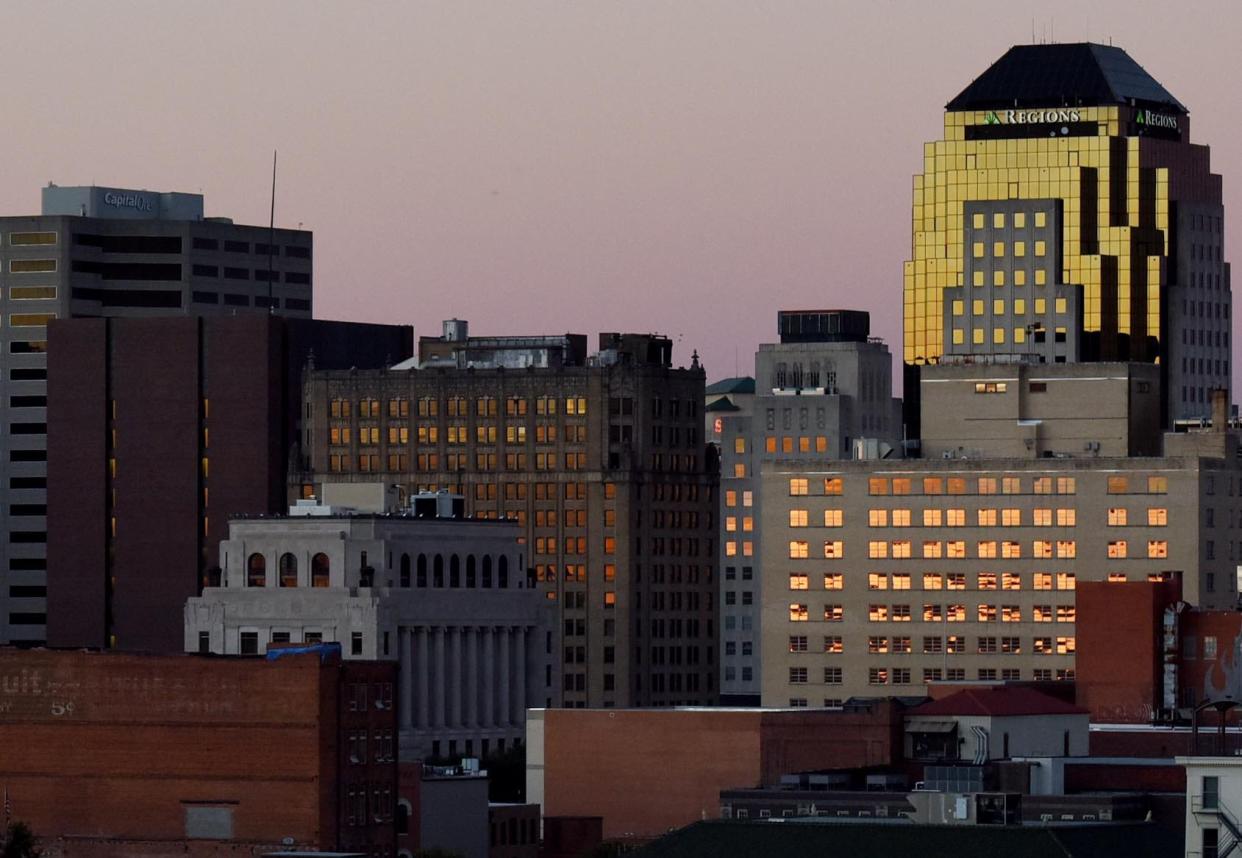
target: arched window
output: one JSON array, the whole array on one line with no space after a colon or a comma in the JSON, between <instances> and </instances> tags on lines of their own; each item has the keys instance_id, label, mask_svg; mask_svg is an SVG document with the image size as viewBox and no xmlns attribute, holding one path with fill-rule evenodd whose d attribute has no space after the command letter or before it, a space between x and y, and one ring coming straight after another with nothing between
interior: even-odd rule
<instances>
[{"instance_id":1,"label":"arched window","mask_svg":"<svg viewBox=\"0 0 1242 858\"><path fill-rule=\"evenodd\" d=\"M449 585L453 588L457 588L461 586L460 564L460 560L458 556L454 554L450 558Z\"/></svg>"},{"instance_id":2,"label":"arched window","mask_svg":"<svg viewBox=\"0 0 1242 858\"><path fill-rule=\"evenodd\" d=\"M328 556L323 553L317 553L312 557L311 566L311 584L313 588L326 588L330 586L330 565Z\"/></svg>"},{"instance_id":3,"label":"arched window","mask_svg":"<svg viewBox=\"0 0 1242 858\"><path fill-rule=\"evenodd\" d=\"M266 567L264 555L257 553L249 555L247 566L247 587L266 587Z\"/></svg>"},{"instance_id":4,"label":"arched window","mask_svg":"<svg viewBox=\"0 0 1242 858\"><path fill-rule=\"evenodd\" d=\"M492 588L492 560L490 555L484 555L482 561L482 588Z\"/></svg>"},{"instance_id":5,"label":"arched window","mask_svg":"<svg viewBox=\"0 0 1242 858\"><path fill-rule=\"evenodd\" d=\"M466 571L465 586L468 588L477 588L476 560L474 554L469 554L466 559Z\"/></svg>"},{"instance_id":6,"label":"arched window","mask_svg":"<svg viewBox=\"0 0 1242 858\"><path fill-rule=\"evenodd\" d=\"M400 586L403 588L409 588L411 585L411 567L410 556L407 554L402 554L400 562Z\"/></svg>"},{"instance_id":7,"label":"arched window","mask_svg":"<svg viewBox=\"0 0 1242 858\"><path fill-rule=\"evenodd\" d=\"M508 588L508 561L507 556L502 554L499 558L498 565L498 586L501 588Z\"/></svg>"},{"instance_id":8,"label":"arched window","mask_svg":"<svg viewBox=\"0 0 1242 858\"><path fill-rule=\"evenodd\" d=\"M283 553L279 560L279 587L298 587L298 570L296 557L291 553Z\"/></svg>"},{"instance_id":9,"label":"arched window","mask_svg":"<svg viewBox=\"0 0 1242 858\"><path fill-rule=\"evenodd\" d=\"M427 560L426 555L420 553L417 558L416 575L416 586L420 588L426 588L428 583L427 578Z\"/></svg>"},{"instance_id":10,"label":"arched window","mask_svg":"<svg viewBox=\"0 0 1242 858\"><path fill-rule=\"evenodd\" d=\"M445 586L444 575L444 563L442 555L438 554L434 556L433 565L433 587L441 588Z\"/></svg>"},{"instance_id":11,"label":"arched window","mask_svg":"<svg viewBox=\"0 0 1242 858\"><path fill-rule=\"evenodd\" d=\"M398 802L395 821L396 829L397 835L407 835L409 832L409 825L410 805L403 799ZM408 855L410 853L403 853Z\"/></svg>"}]
</instances>

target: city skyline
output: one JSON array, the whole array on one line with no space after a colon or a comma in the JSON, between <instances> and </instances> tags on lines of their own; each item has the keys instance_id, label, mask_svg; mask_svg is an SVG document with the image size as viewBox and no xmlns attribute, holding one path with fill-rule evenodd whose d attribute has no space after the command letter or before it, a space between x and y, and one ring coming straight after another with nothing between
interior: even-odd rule
<instances>
[{"instance_id":1,"label":"city skyline","mask_svg":"<svg viewBox=\"0 0 1242 858\"><path fill-rule=\"evenodd\" d=\"M38 61L42 84L14 93L13 152L0 200L9 212L35 212L41 185L91 183L206 193L210 214L266 223L272 148L280 149L277 225L315 230L318 317L414 323L418 334L435 334L440 318L469 317L479 334L652 329L673 337L679 366L697 349L711 379L752 372L754 350L771 329L770 305L855 307L873 312L873 331L899 353L901 264L909 256L911 178L921 167L923 142L939 136L943 105L1014 43L1092 40L1121 46L1191 110L1194 142L1217 145L1212 169L1225 177L1225 208L1236 199L1233 117L1212 107L1227 102L1233 9L1218 3L1204 16L1187 16L1159 6L1101 5L1087 13L1056 3L1005 15L984 4L961 2L929 9L899 2L882 7L782 4L773 8L688 4L671 7L528 4L512 7L374 6L365 20L342 7L214 5L146 16L144 3L49 12L32 4L11 10L11 32L25 34L0 60L12 80ZM678 307L657 316L650 309L676 289ZM101 132L65 134L68 116L74 126ZM42 61L48 44L56 45L57 62ZM1226 259L1233 226L1226 217Z\"/></svg>"}]
</instances>

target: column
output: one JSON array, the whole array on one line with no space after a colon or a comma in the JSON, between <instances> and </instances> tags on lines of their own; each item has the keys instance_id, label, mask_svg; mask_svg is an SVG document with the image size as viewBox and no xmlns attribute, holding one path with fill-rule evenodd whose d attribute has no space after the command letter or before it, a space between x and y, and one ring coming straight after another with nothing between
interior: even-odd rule
<instances>
[{"instance_id":1,"label":"column","mask_svg":"<svg viewBox=\"0 0 1242 858\"><path fill-rule=\"evenodd\" d=\"M445 628L437 625L434 629L434 681L432 702L434 715L433 725L438 728L443 728L445 724L446 712L446 693L445 670L446 665L445 640Z\"/></svg>"},{"instance_id":2,"label":"column","mask_svg":"<svg viewBox=\"0 0 1242 858\"><path fill-rule=\"evenodd\" d=\"M449 664L447 680L449 691L448 695L449 719L448 726L459 729L462 725L463 667L461 640L463 628L454 626L448 630L449 638Z\"/></svg>"},{"instance_id":3,"label":"column","mask_svg":"<svg viewBox=\"0 0 1242 858\"><path fill-rule=\"evenodd\" d=\"M521 627L514 630L515 643L513 663L512 667L514 676L514 713L513 723L520 726L525 724L527 672L527 649L528 641L526 628Z\"/></svg>"},{"instance_id":4,"label":"column","mask_svg":"<svg viewBox=\"0 0 1242 858\"><path fill-rule=\"evenodd\" d=\"M429 726L429 698L430 678L429 639L427 626L419 626L416 631L416 640L415 644L417 663L418 701L417 726L419 730L426 730Z\"/></svg>"},{"instance_id":5,"label":"column","mask_svg":"<svg viewBox=\"0 0 1242 858\"><path fill-rule=\"evenodd\" d=\"M498 703L497 722L500 726L508 726L511 722L510 681L512 670L510 651L510 630L506 627L501 627L496 630L499 645L498 649L499 699Z\"/></svg>"},{"instance_id":6,"label":"column","mask_svg":"<svg viewBox=\"0 0 1242 858\"><path fill-rule=\"evenodd\" d=\"M400 683L400 696L399 700L400 710L400 725L403 730L409 730L413 724L413 688L411 640L411 630L407 627L398 627L398 652Z\"/></svg>"},{"instance_id":7,"label":"column","mask_svg":"<svg viewBox=\"0 0 1242 858\"><path fill-rule=\"evenodd\" d=\"M473 728L479 726L479 698L480 694L478 670L478 651L480 630L476 627L470 627L465 630L466 634L465 642L466 656L465 662L466 670L464 685L466 697L465 704L465 724Z\"/></svg>"},{"instance_id":8,"label":"column","mask_svg":"<svg viewBox=\"0 0 1242 858\"><path fill-rule=\"evenodd\" d=\"M481 691L482 713L482 726L489 729L495 725L494 703L495 687L495 645L493 629L485 626L481 629L482 639L482 664L483 678Z\"/></svg>"}]
</instances>

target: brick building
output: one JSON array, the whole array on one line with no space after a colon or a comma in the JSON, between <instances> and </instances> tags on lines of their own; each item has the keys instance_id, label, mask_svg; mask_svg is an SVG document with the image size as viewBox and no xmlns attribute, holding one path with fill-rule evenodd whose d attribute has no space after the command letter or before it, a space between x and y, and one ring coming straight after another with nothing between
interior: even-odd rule
<instances>
[{"instance_id":1,"label":"brick building","mask_svg":"<svg viewBox=\"0 0 1242 858\"><path fill-rule=\"evenodd\" d=\"M253 315L240 317L58 320L49 325L48 468L48 634L51 645L173 652L182 650L182 608L186 599L199 593L206 575L218 564L217 551L231 515L283 512L290 461L298 457L302 370L309 360L322 367L381 366L413 349L411 328Z\"/></svg>"},{"instance_id":2,"label":"brick building","mask_svg":"<svg viewBox=\"0 0 1242 858\"><path fill-rule=\"evenodd\" d=\"M696 361L688 368L673 368L671 341L651 335L601 334L599 352L587 356L583 336L491 338L465 336L465 322L445 322L445 337L420 340L421 366L401 365L388 370L311 372L306 383L305 473L294 491L311 492L317 480L397 483L410 492L446 490L465 496L467 514L483 518L512 517L520 523L537 587L560 608L552 646L563 662L562 686L553 705L620 707L713 702L716 696L716 464L704 443L702 425L704 374Z\"/></svg>"},{"instance_id":3,"label":"brick building","mask_svg":"<svg viewBox=\"0 0 1242 858\"><path fill-rule=\"evenodd\" d=\"M190 855L248 855L292 841L297 849L354 851L376 856L393 854L397 797L395 664L342 661L337 646L324 645L270 654L267 659L218 658L0 649L0 774L15 818L27 822L48 848L64 856L177 850Z\"/></svg>"},{"instance_id":4,"label":"brick building","mask_svg":"<svg viewBox=\"0 0 1242 858\"><path fill-rule=\"evenodd\" d=\"M892 765L902 754L901 704L893 700L877 700L834 711L735 709L622 710L608 711L530 710L527 722L527 800L541 804L546 817L602 816L604 838L653 836L701 819L718 817L721 789L777 784L785 773L822 768L850 768Z\"/></svg>"}]
</instances>

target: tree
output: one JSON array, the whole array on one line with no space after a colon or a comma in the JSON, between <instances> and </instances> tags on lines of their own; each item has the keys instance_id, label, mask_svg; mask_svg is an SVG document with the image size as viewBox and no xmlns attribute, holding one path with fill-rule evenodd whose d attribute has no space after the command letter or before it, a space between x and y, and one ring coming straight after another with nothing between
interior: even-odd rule
<instances>
[{"instance_id":1,"label":"tree","mask_svg":"<svg viewBox=\"0 0 1242 858\"><path fill-rule=\"evenodd\" d=\"M38 858L43 854L36 844L36 839L32 831L24 822L13 822L8 825L3 838L0 842L0 858Z\"/></svg>"}]
</instances>

